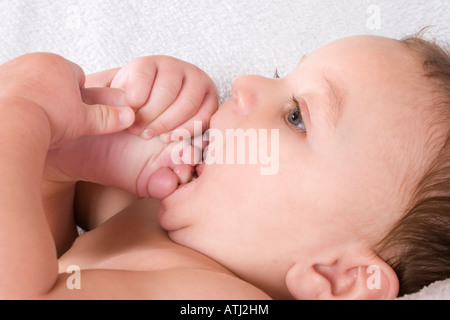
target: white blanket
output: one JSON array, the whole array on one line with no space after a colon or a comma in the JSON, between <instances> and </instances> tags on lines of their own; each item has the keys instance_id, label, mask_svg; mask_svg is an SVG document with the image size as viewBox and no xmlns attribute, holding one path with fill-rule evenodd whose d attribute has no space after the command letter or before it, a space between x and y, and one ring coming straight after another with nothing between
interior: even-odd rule
<instances>
[{"instance_id":1,"label":"white blanket","mask_svg":"<svg viewBox=\"0 0 450 320\"><path fill-rule=\"evenodd\" d=\"M422 27L430 25L429 35L450 42L450 1L440 0L203 0L141 0L137 1L107 0L0 0L0 64L27 52L44 51L57 53L79 64L89 73L120 66L139 56L158 54L171 55L197 65L210 74L218 86L221 102L230 96L232 80L243 74L258 74L272 77L276 68L281 76L294 69L301 56L332 40L355 34L373 34L399 38L419 31ZM418 294L407 298L413 299L444 298L450 299L450 281L438 283Z\"/></svg>"}]
</instances>

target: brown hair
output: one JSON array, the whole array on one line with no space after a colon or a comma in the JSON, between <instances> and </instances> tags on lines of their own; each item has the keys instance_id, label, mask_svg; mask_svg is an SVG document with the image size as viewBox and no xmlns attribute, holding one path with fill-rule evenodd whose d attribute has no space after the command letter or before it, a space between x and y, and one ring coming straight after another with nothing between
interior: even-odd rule
<instances>
[{"instance_id":1,"label":"brown hair","mask_svg":"<svg viewBox=\"0 0 450 320\"><path fill-rule=\"evenodd\" d=\"M431 82L434 99L431 106L437 118L436 124L445 130L439 140L439 149L436 157L416 187L405 215L381 242L379 248L379 255L389 263L399 277L400 287L399 295L414 293L435 281L450 278L450 52L435 41L424 40L421 30L417 35L405 38L399 41L409 49L419 58L422 63L426 80Z\"/></svg>"}]
</instances>

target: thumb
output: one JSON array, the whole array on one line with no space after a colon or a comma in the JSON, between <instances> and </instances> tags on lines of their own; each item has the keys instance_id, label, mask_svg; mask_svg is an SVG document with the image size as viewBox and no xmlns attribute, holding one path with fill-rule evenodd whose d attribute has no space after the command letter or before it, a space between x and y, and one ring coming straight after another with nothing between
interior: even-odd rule
<instances>
[{"instance_id":1,"label":"thumb","mask_svg":"<svg viewBox=\"0 0 450 320\"><path fill-rule=\"evenodd\" d=\"M85 105L87 112L86 111L85 128L85 135L99 135L115 133L126 129L134 123L135 115L134 111L129 107L116 107L100 104L95 104L93 105Z\"/></svg>"}]
</instances>

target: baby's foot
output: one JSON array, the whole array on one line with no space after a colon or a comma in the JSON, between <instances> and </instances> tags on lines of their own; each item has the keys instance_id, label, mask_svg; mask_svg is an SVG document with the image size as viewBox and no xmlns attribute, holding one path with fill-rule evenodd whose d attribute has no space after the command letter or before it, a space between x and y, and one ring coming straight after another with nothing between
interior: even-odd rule
<instances>
[{"instance_id":1,"label":"baby's foot","mask_svg":"<svg viewBox=\"0 0 450 320\"><path fill-rule=\"evenodd\" d=\"M46 178L55 181L88 181L110 186L118 187L141 197L151 197L160 199L170 194L177 188L178 184L189 181L193 172L193 167L185 164L177 164L172 161L172 154L177 143L164 143L157 137L147 140L124 131L110 135L81 138L69 145L50 151L47 159Z\"/></svg>"}]
</instances>

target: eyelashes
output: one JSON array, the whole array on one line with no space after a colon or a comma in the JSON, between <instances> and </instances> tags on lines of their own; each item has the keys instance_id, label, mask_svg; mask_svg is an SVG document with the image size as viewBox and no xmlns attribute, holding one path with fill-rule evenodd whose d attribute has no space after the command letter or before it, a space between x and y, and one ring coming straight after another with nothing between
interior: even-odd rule
<instances>
[{"instance_id":1,"label":"eyelashes","mask_svg":"<svg viewBox=\"0 0 450 320\"><path fill-rule=\"evenodd\" d=\"M291 95L288 101L289 105L294 106L290 108L290 110L284 116L285 121L290 125L301 132L301 133L306 134L306 128L304 122L302 113L300 108L300 104L298 100L296 99L295 95ZM274 79L278 79L280 78L277 67L275 70L273 77Z\"/></svg>"},{"instance_id":2,"label":"eyelashes","mask_svg":"<svg viewBox=\"0 0 450 320\"><path fill-rule=\"evenodd\" d=\"M296 98L294 97L296 96L291 96L289 100L289 103L294 107L290 109L290 110L285 116L286 122L291 125L294 126L298 131L299 129L301 133L306 134L306 128L303 117L302 112L300 108L300 104Z\"/></svg>"},{"instance_id":3,"label":"eyelashes","mask_svg":"<svg viewBox=\"0 0 450 320\"><path fill-rule=\"evenodd\" d=\"M279 76L277 68L276 67L273 78L278 79L281 77Z\"/></svg>"}]
</instances>

